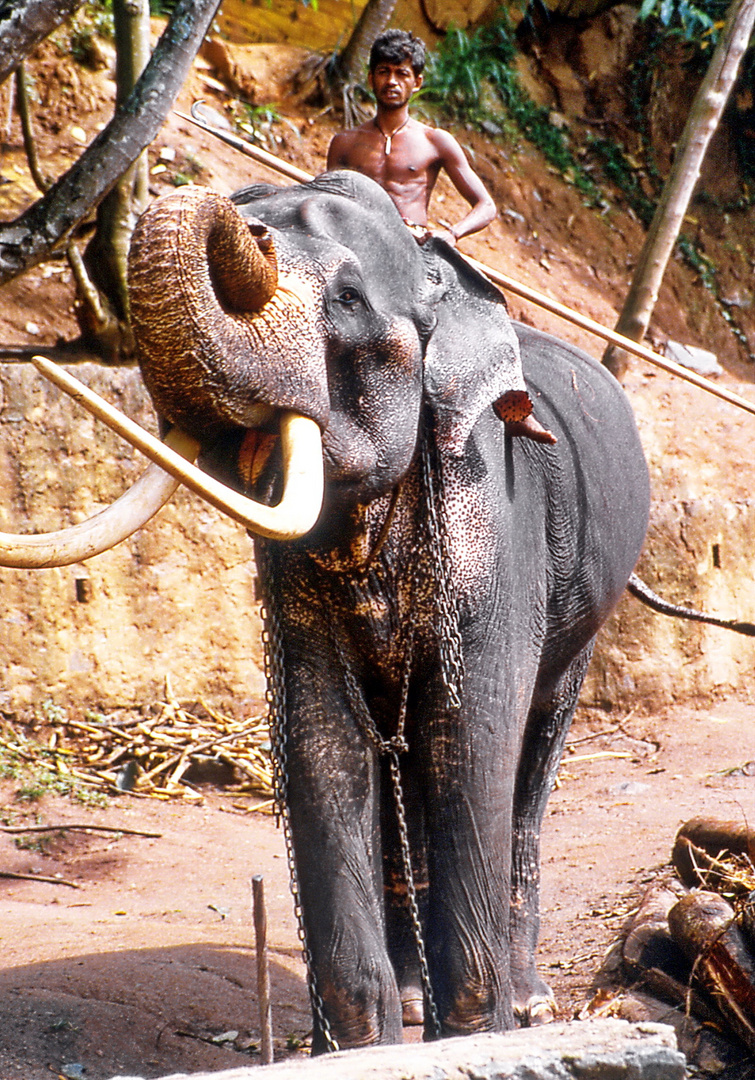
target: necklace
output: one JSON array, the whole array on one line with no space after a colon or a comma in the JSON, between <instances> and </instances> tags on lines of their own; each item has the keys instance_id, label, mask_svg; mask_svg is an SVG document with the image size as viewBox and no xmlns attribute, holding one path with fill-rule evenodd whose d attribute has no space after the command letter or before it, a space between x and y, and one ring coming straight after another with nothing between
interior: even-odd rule
<instances>
[{"instance_id":1,"label":"necklace","mask_svg":"<svg viewBox=\"0 0 755 1080\"><path fill-rule=\"evenodd\" d=\"M401 125L391 133L387 134L383 131L375 116L374 125L383 137L385 141L385 146L384 150L385 156L389 156L391 152L392 139L406 126L409 120L408 116Z\"/></svg>"}]
</instances>

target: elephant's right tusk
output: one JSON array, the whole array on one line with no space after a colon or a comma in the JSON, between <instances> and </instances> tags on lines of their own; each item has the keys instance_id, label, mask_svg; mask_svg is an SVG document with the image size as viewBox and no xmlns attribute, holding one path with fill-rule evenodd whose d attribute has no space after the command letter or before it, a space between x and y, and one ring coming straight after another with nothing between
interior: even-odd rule
<instances>
[{"instance_id":1,"label":"elephant's right tusk","mask_svg":"<svg viewBox=\"0 0 755 1080\"><path fill-rule=\"evenodd\" d=\"M288 540L303 536L312 529L319 516L322 505L324 485L321 437L318 425L310 419L293 412L281 412L280 429L283 459L283 496L275 508L249 499L204 473L116 409L58 365L41 356L35 356L32 361L39 371L156 464L212 505L258 535L273 539Z\"/></svg>"}]
</instances>

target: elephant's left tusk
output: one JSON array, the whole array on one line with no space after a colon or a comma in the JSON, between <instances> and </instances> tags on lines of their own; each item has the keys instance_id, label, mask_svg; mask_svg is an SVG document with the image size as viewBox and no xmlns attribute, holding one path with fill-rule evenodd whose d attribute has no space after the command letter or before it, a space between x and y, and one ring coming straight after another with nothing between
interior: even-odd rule
<instances>
[{"instance_id":1,"label":"elephant's left tusk","mask_svg":"<svg viewBox=\"0 0 755 1080\"><path fill-rule=\"evenodd\" d=\"M281 413L280 431L283 457L284 489L280 502L274 507L264 505L242 495L211 477L187 461L83 384L60 366L40 355L31 359L37 370L147 457L206 501L256 534L270 538L284 540L296 539L310 531L319 516L322 505L324 484L321 439L319 426L307 417L291 412Z\"/></svg>"},{"instance_id":2,"label":"elephant's left tusk","mask_svg":"<svg viewBox=\"0 0 755 1080\"><path fill-rule=\"evenodd\" d=\"M35 534L12 534L0 533L0 566L21 569L37 569L65 566L84 561L113 548L145 525L171 498L178 486L178 481L154 464L150 464L141 477L114 503L82 522L54 532ZM190 458L198 455L199 443L174 428L165 439L174 449Z\"/></svg>"}]
</instances>

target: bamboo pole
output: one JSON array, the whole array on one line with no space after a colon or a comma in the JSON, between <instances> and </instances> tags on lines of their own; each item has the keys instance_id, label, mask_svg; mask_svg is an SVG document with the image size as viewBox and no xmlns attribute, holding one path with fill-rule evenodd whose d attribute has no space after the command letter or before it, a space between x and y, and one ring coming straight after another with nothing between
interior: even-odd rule
<instances>
[{"instance_id":1,"label":"bamboo pole","mask_svg":"<svg viewBox=\"0 0 755 1080\"><path fill-rule=\"evenodd\" d=\"M705 378L662 356L653 350L603 326L590 318L576 312L565 305L468 256L462 255L470 264L497 285L598 337L631 353L646 361L755 416L755 404L735 393L717 385ZM190 123L214 135L254 160L297 182L309 182L315 177L282 159L233 135L204 123L186 114L176 111L176 115Z\"/></svg>"}]
</instances>

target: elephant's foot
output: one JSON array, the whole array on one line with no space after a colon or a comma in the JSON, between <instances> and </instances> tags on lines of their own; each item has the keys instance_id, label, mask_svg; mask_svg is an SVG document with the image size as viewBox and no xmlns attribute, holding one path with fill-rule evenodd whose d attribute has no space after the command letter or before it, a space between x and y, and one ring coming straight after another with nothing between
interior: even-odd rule
<instances>
[{"instance_id":1,"label":"elephant's foot","mask_svg":"<svg viewBox=\"0 0 755 1080\"><path fill-rule=\"evenodd\" d=\"M331 1034L340 1049L352 1049L384 1044L400 1043L402 1038L401 1004L392 969L370 972L371 977L361 979L355 969L337 972L337 981L325 971L318 972L318 986ZM330 1049L315 1015L312 1054L324 1053Z\"/></svg>"},{"instance_id":2,"label":"elephant's foot","mask_svg":"<svg viewBox=\"0 0 755 1080\"><path fill-rule=\"evenodd\" d=\"M550 986L540 977L532 960L528 959L523 965L516 965L512 973L514 1012L517 1023L520 1027L533 1027L553 1022L557 1017L557 1004Z\"/></svg>"},{"instance_id":3,"label":"elephant's foot","mask_svg":"<svg viewBox=\"0 0 755 1080\"><path fill-rule=\"evenodd\" d=\"M525 999L516 1002L514 1009L517 1022L520 1027L534 1027L554 1022L557 1017L557 1007L554 995L546 984L541 983L542 988Z\"/></svg>"},{"instance_id":4,"label":"elephant's foot","mask_svg":"<svg viewBox=\"0 0 755 1080\"><path fill-rule=\"evenodd\" d=\"M424 1002L422 992L414 989L401 992L402 1014L402 1021L404 1026L422 1026L424 1022Z\"/></svg>"},{"instance_id":5,"label":"elephant's foot","mask_svg":"<svg viewBox=\"0 0 755 1080\"><path fill-rule=\"evenodd\" d=\"M513 437L523 437L542 444L552 445L557 442L556 436L541 425L531 413L525 420L505 421L505 428L506 434Z\"/></svg>"},{"instance_id":6,"label":"elephant's foot","mask_svg":"<svg viewBox=\"0 0 755 1080\"><path fill-rule=\"evenodd\" d=\"M532 995L524 1005L515 1007L515 1013L519 1027L534 1027L554 1022L557 1017L557 1007L555 999L552 995Z\"/></svg>"}]
</instances>

